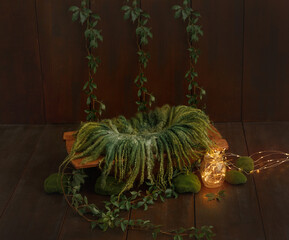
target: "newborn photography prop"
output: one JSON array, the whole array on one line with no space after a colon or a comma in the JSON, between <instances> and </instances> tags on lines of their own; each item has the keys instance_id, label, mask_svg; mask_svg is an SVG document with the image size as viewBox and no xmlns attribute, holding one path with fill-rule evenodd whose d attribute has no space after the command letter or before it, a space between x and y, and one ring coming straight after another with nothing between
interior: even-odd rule
<instances>
[{"instance_id":1,"label":"newborn photography prop","mask_svg":"<svg viewBox=\"0 0 289 240\"><path fill-rule=\"evenodd\" d=\"M138 57L138 73L133 81L137 88L137 112L131 119L121 115L108 119L101 119L102 112L106 109L105 104L94 94L97 88L96 75L100 60L95 51L103 40L100 29L96 28L101 18L98 14L93 13L87 0L82 0L80 6L73 6L69 9L72 13L72 20L80 22L84 27L84 34L87 52L89 78L82 89L86 93L87 115L87 122L81 123L80 127L74 131L64 133L68 155L59 168L58 173L51 174L44 182L44 190L48 193L59 193L63 194L68 204L82 217L90 223L92 229L99 228L105 231L112 228L119 228L123 231L129 229L151 231L153 239L157 239L160 234L171 236L174 240L191 239L214 239L213 226L190 227L167 230L164 226L155 224L148 219L128 219L121 217L121 212L139 209L147 210L149 206L160 200L164 201L168 198L178 198L179 193L199 194L203 184L206 188L221 188L224 182L234 185L241 185L247 183L247 175L257 173L262 170L278 166L283 163L289 161L289 154L278 151L264 151L255 153L250 156L243 156L227 152L229 147L227 142L213 125L207 114L199 108L204 109L203 96L207 93L196 80L198 76L196 68L200 52L196 45L203 33L201 26L199 25L200 13L192 9L189 1L185 0L179 5L172 6L172 10L176 19L180 18L185 25L184 29L187 33L189 69L184 74L188 90L188 106L182 105L175 106L165 105L161 107L150 108L156 101L156 97L147 89L148 79L145 74L150 57L146 47L153 38L150 23L150 15L142 9L140 2L136 0L126 0L124 6L120 9L124 15L124 19L129 21L135 27L136 45L136 53ZM95 179L94 190L96 194L110 196L110 200L104 202L104 209L97 206L81 193L87 179ZM220 201L225 199L225 190L220 190L218 194L210 193L206 195L209 201L215 200Z\"/></svg>"}]
</instances>

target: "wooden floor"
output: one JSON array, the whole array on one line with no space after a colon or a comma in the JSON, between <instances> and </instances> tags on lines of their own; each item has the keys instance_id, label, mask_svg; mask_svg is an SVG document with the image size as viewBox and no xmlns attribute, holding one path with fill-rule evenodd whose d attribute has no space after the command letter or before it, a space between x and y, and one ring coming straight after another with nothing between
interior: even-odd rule
<instances>
[{"instance_id":1,"label":"wooden floor","mask_svg":"<svg viewBox=\"0 0 289 240\"><path fill-rule=\"evenodd\" d=\"M43 190L43 181L50 174L57 171L60 163L66 156L65 145L61 138L64 131L73 130L73 126L63 125L45 125L40 126L22 125L17 126L1 125L0 133L0 240L50 240L55 239L78 240L98 239L113 240L139 240L152 239L150 233L129 230L125 233L115 230L104 233L99 230L91 231L88 224L75 214L69 208L61 195L46 195ZM155 223L164 225L170 229L182 226L192 226L213 225L217 235L215 239L248 240L266 239L283 240L289 239L289 163L278 168L267 170L253 176L249 176L247 184L240 186L231 186L226 184L222 187L226 192L225 198L222 202L209 201L203 196L209 192L215 192L219 190L209 190L204 187L198 195L182 195L177 199L170 199L163 203L157 203L145 211L134 210L126 215L134 220L134 218L150 219ZM276 123L220 123L215 125L229 142L231 152L247 155L260 150L280 150L289 152L289 122L280 122ZM100 203L104 198L91 193L88 200Z\"/></svg>"}]
</instances>

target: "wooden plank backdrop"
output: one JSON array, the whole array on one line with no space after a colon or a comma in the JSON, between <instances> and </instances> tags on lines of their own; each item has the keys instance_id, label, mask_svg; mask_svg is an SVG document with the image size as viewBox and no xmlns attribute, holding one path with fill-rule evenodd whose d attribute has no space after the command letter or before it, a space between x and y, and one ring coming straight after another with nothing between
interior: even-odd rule
<instances>
[{"instance_id":1,"label":"wooden plank backdrop","mask_svg":"<svg viewBox=\"0 0 289 240\"><path fill-rule=\"evenodd\" d=\"M243 110L244 120L249 121L281 121L289 119L289 113L285 109L289 109L289 94L288 96L289 85L289 13L288 15L289 3L285 0L268 0L266 1L259 0L255 1L245 1L245 8L244 45L244 75L243 84L244 92Z\"/></svg>"},{"instance_id":2,"label":"wooden plank backdrop","mask_svg":"<svg viewBox=\"0 0 289 240\"><path fill-rule=\"evenodd\" d=\"M213 1L205 0L192 1L192 6L201 12L204 36L200 41L201 56L197 68L200 83L207 91L206 103L207 112L213 121L250 121L289 120L289 111L283 111L289 104L288 86L289 21L287 12L288 4L286 0L251 1L241 0L232 1L228 0ZM84 120L85 97L81 87L87 78L87 66L82 27L77 23L71 23L71 14L68 10L69 6L79 4L81 0L67 0L63 1L49 0L26 0L25 4L20 1L8 1L0 0L0 26L2 33L0 40L0 123L70 123ZM136 89L133 82L137 72L137 60L134 25L124 20L121 8L124 0L91 0L91 6L101 17L100 27L103 31L104 42L100 45L98 52L102 61L97 76L98 89L97 94L106 104L108 108L103 117L111 117L121 114L131 116L136 110ZM148 88L155 94L157 101L156 105L185 103L186 86L184 76L188 62L185 25L180 19L174 20L171 7L183 0L141 0L141 5L151 16L150 24L154 37L147 46L152 56L146 72L149 79Z\"/></svg>"}]
</instances>

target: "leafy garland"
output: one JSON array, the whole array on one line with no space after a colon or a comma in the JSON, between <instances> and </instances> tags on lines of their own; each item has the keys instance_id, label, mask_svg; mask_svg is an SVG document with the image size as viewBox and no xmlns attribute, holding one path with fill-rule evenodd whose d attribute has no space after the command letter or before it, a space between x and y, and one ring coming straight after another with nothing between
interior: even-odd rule
<instances>
[{"instance_id":1,"label":"leafy garland","mask_svg":"<svg viewBox=\"0 0 289 240\"><path fill-rule=\"evenodd\" d=\"M87 115L86 120L89 121L94 121L98 120L97 114L99 117L105 109L105 105L102 101L97 98L94 92L97 88L97 84L95 82L95 76L98 68L101 61L99 57L94 54L94 50L98 47L99 41L103 42L103 38L101 34L101 30L97 29L97 24L101 17L97 14L92 12L90 8L89 0L81 0L81 7L75 6L71 6L68 10L73 12L72 17L72 21L80 21L81 25L85 25L86 27L84 34L86 42L87 57L88 62L89 76L83 87L83 91L87 94L86 104L88 108L84 110Z\"/></svg>"},{"instance_id":2,"label":"leafy garland","mask_svg":"<svg viewBox=\"0 0 289 240\"><path fill-rule=\"evenodd\" d=\"M148 92L147 88L144 86L147 81L144 71L146 69L148 62L150 58L150 54L144 51L143 46L147 45L150 37L151 39L153 36L149 27L147 27L148 20L150 19L150 15L141 9L140 2L139 0L126 0L127 5L123 5L122 9L124 12L124 19L128 20L129 18L133 23L137 22L136 30L137 46L137 50L139 65L139 71L137 76L134 81L138 89L137 95L139 99L135 102L138 106L138 111L147 111L147 105L151 106L154 101L155 103L155 98L152 93Z\"/></svg>"},{"instance_id":3,"label":"leafy garland","mask_svg":"<svg viewBox=\"0 0 289 240\"><path fill-rule=\"evenodd\" d=\"M198 23L200 17L200 13L192 9L189 5L190 1L188 0L184 0L182 5L175 5L171 8L175 11L175 18L182 18L183 22L187 22L186 32L187 32L188 41L189 49L188 47L190 62L190 66L188 71L186 72L185 77L188 83L188 89L189 93L185 96L188 98L188 103L190 106L197 107L199 102L203 97L206 93L204 89L198 85L198 82L194 79L199 76L195 70L195 66L198 60L200 52L199 49L195 48L194 44L199 41L199 37L204 35L200 25Z\"/></svg>"},{"instance_id":4,"label":"leafy garland","mask_svg":"<svg viewBox=\"0 0 289 240\"><path fill-rule=\"evenodd\" d=\"M146 183L149 188L145 194L141 191L131 191L128 196L123 194L119 196L112 195L109 201L104 201L105 206L104 209L100 209L94 204L89 203L87 197L83 196L79 193L82 185L85 183L85 179L87 176L83 170L73 170L69 177L67 182L63 185L63 177L65 173L65 169L63 169L61 183L65 198L69 205L82 217L91 224L91 229L98 227L105 232L109 229L120 228L124 233L128 227L135 230L147 230L152 232L153 239L157 239L158 235L160 234L172 236L174 240L182 240L186 237L194 239L204 239L211 240L215 235L212 231L213 226L203 226L199 229L193 226L189 228L183 228L167 231L163 230L161 225L156 225L149 220L137 219L132 219L128 220L119 216L122 211L129 211L133 209L137 209L142 208L146 211L149 205L151 205L160 199L163 203L166 198L177 198L178 194L174 191L174 187L165 189L163 189L156 185L150 183Z\"/></svg>"}]
</instances>

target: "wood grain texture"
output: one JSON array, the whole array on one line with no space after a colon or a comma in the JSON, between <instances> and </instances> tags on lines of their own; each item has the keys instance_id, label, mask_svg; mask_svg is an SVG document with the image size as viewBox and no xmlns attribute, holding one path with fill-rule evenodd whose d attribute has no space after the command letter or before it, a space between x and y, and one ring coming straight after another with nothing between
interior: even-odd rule
<instances>
[{"instance_id":1,"label":"wood grain texture","mask_svg":"<svg viewBox=\"0 0 289 240\"><path fill-rule=\"evenodd\" d=\"M289 85L289 73L288 69L289 63L289 16L288 12L289 6L288 1L284 0L269 0L265 1L260 0L256 1L245 1L245 27L244 38L245 42L244 49L244 86L243 109L244 121L289 121L289 112L284 110L289 108L289 97L288 93Z\"/></svg>"},{"instance_id":2,"label":"wood grain texture","mask_svg":"<svg viewBox=\"0 0 289 240\"><path fill-rule=\"evenodd\" d=\"M227 0L213 1L207 0L192 1L192 7L201 13L200 23L202 27L204 34L200 39L198 46L201 51L199 61L196 67L199 77L197 80L201 86L203 86L207 93L205 99L205 103L207 108L207 112L213 121L241 121L241 110L242 62L243 34L243 0L234 0L236 1Z\"/></svg>"},{"instance_id":3,"label":"wood grain texture","mask_svg":"<svg viewBox=\"0 0 289 240\"><path fill-rule=\"evenodd\" d=\"M97 54L99 54L101 61L100 67L97 73L96 80L98 87L96 94L106 105L107 109L102 117L114 117L120 115L124 115L127 117L131 117L136 112L137 108L135 102L137 99L137 90L134 84L134 80L137 75L138 67L137 48L135 34L135 27L129 20L124 20L121 8L124 3L123 1L115 0L108 1L106 0L91 0L91 6L94 12L100 14L101 20L98 25L101 30L104 39L97 50Z\"/></svg>"},{"instance_id":4,"label":"wood grain texture","mask_svg":"<svg viewBox=\"0 0 289 240\"><path fill-rule=\"evenodd\" d=\"M122 232L121 228L110 229L105 232L97 228L93 230L90 229L90 223L86 221L70 208L68 210L58 239L65 240L80 240L78 239L85 240L103 239L122 240L126 240L127 234L126 232ZM87 196L89 203L93 203L102 210L104 207L103 201L108 201L110 197L106 196L97 195L94 191L94 186L96 179L100 174L100 172L94 168L95 169L88 169L86 170L90 177L90 178L86 180L85 186L83 187L82 192L83 196ZM120 216L126 219L130 218L129 217L130 212L122 212Z\"/></svg>"},{"instance_id":5,"label":"wood grain texture","mask_svg":"<svg viewBox=\"0 0 289 240\"><path fill-rule=\"evenodd\" d=\"M84 108L85 104L84 99L84 95L82 88L88 77L88 73L84 36L80 23L71 21L72 13L67 10L70 6L79 4L79 0L71 0L59 1L55 0L45 1L36 0L37 14L38 18L39 42L41 53L41 61L42 65L45 96L46 121L50 123L73 122L78 122L85 119Z\"/></svg>"},{"instance_id":6,"label":"wood grain texture","mask_svg":"<svg viewBox=\"0 0 289 240\"><path fill-rule=\"evenodd\" d=\"M35 150L35 145L36 145L43 130L44 126L1 126L0 145L0 153L1 157L0 164L0 215L1 217L10 199L14 192L26 166Z\"/></svg>"},{"instance_id":7,"label":"wood grain texture","mask_svg":"<svg viewBox=\"0 0 289 240\"><path fill-rule=\"evenodd\" d=\"M62 140L62 135L64 130L69 130L69 127L57 126L46 126L38 142L35 147L35 151L32 156L27 165L23 168L24 172L12 197L0 220L0 239L34 239L53 240L57 238L67 205L61 195L46 195L43 189L43 183L45 178L52 173L57 172L58 166L62 162L66 155L65 146ZM34 141L26 137L23 143L29 147ZM14 149L13 157L19 159L17 164L21 164L22 157L16 154ZM6 169L13 177L13 169ZM24 148L22 146L22 155L25 156L23 152ZM18 165L14 164L16 170ZM12 177L11 181L14 181Z\"/></svg>"},{"instance_id":8,"label":"wood grain texture","mask_svg":"<svg viewBox=\"0 0 289 240\"><path fill-rule=\"evenodd\" d=\"M151 57L146 71L148 79L148 88L153 93L156 98L156 105L161 106L165 104L175 105L182 104L185 98L183 88L185 81L184 76L188 67L187 44L185 27L180 19L174 19L174 11L171 9L173 5L182 4L182 0L172 0L174 1L160 0L156 1L152 0L141 1L141 6L145 11L149 13L151 17L148 24L151 29L154 38L150 40L149 45L145 48L150 53Z\"/></svg>"},{"instance_id":9,"label":"wood grain texture","mask_svg":"<svg viewBox=\"0 0 289 240\"><path fill-rule=\"evenodd\" d=\"M265 239L263 230L261 213L259 211L258 200L256 194L254 181L252 176L248 176L248 180L245 185L235 186L225 183L220 189L209 189L203 186L201 191L196 196L195 202L196 220L196 226L200 227L203 225L210 225L214 226L214 232L218 235L213 239L228 240L232 240L230 239L239 240L247 239L254 240L258 239L262 240ZM235 153L243 155L247 155L246 145L241 123L226 123L222 124L216 124L216 126L223 135L228 141L230 145L229 151ZM225 197L221 202L214 201L210 201L204 196L208 193L217 193L221 189L225 189Z\"/></svg>"},{"instance_id":10,"label":"wood grain texture","mask_svg":"<svg viewBox=\"0 0 289 240\"><path fill-rule=\"evenodd\" d=\"M156 202L154 205L150 205L147 211L142 210L144 209L132 210L131 219L141 219L148 220L157 225L163 225L165 230L170 230L177 229L181 227L190 227L194 226L194 194L182 194L176 199L172 198L170 199L166 199L164 203L160 202ZM143 240L152 240L152 233L149 231L143 231L129 230L127 240L136 240L134 239ZM173 238L170 236L159 234L158 240L166 240Z\"/></svg>"},{"instance_id":11,"label":"wood grain texture","mask_svg":"<svg viewBox=\"0 0 289 240\"><path fill-rule=\"evenodd\" d=\"M288 162L278 167L262 171L258 174L254 174L255 181L262 215L267 240L284 239L289 239L289 231L288 227L289 217L288 213L289 211L289 187L288 189L289 181L288 175L289 173L289 166ZM279 150L289 152L289 147L288 143L289 135L289 122L283 123L245 123L245 131L248 144L249 153L251 154L257 151L264 150Z\"/></svg>"},{"instance_id":12,"label":"wood grain texture","mask_svg":"<svg viewBox=\"0 0 289 240\"><path fill-rule=\"evenodd\" d=\"M41 74L39 54L36 17L35 10L35 4L34 0L21 1L18 0L14 1L0 1L0 27L1 31L0 46L0 119L0 123L41 123L45 121L43 111L43 96Z\"/></svg>"},{"instance_id":13,"label":"wood grain texture","mask_svg":"<svg viewBox=\"0 0 289 240\"><path fill-rule=\"evenodd\" d=\"M213 121L240 121L242 116L244 121L285 121L289 119L289 113L283 110L289 107L288 93L289 37L289 15L287 14L288 4L286 0L249 1L241 0L200 1L192 1L193 8L201 11L204 34L199 43L201 54L197 68L199 75L198 81L207 91L206 103L207 112ZM78 0L51 1L29 0L24 3L18 0L13 2L1 0L0 5L0 27L4 33L0 40L0 123L45 123L78 122L84 119L85 96L81 89L87 78L87 65L83 34L80 24L71 22L71 15L68 11L69 6L79 4ZM108 108L103 117L111 117L121 114L131 117L136 110L136 90L133 81L137 73L137 60L135 40L135 28L130 22L123 20L123 14L120 8L124 2L117 0L91 0L92 8L101 15L100 27L103 31L104 41L97 50L102 60L97 76L98 89L97 96L105 102ZM152 56L147 69L147 75L149 79L148 88L156 95L157 105L186 103L185 95L187 91L184 76L187 65L185 27L181 19L173 20L173 11L169 8L182 0L164 1L142 0L142 7L152 15L150 22L154 36L147 47Z\"/></svg>"}]
</instances>

